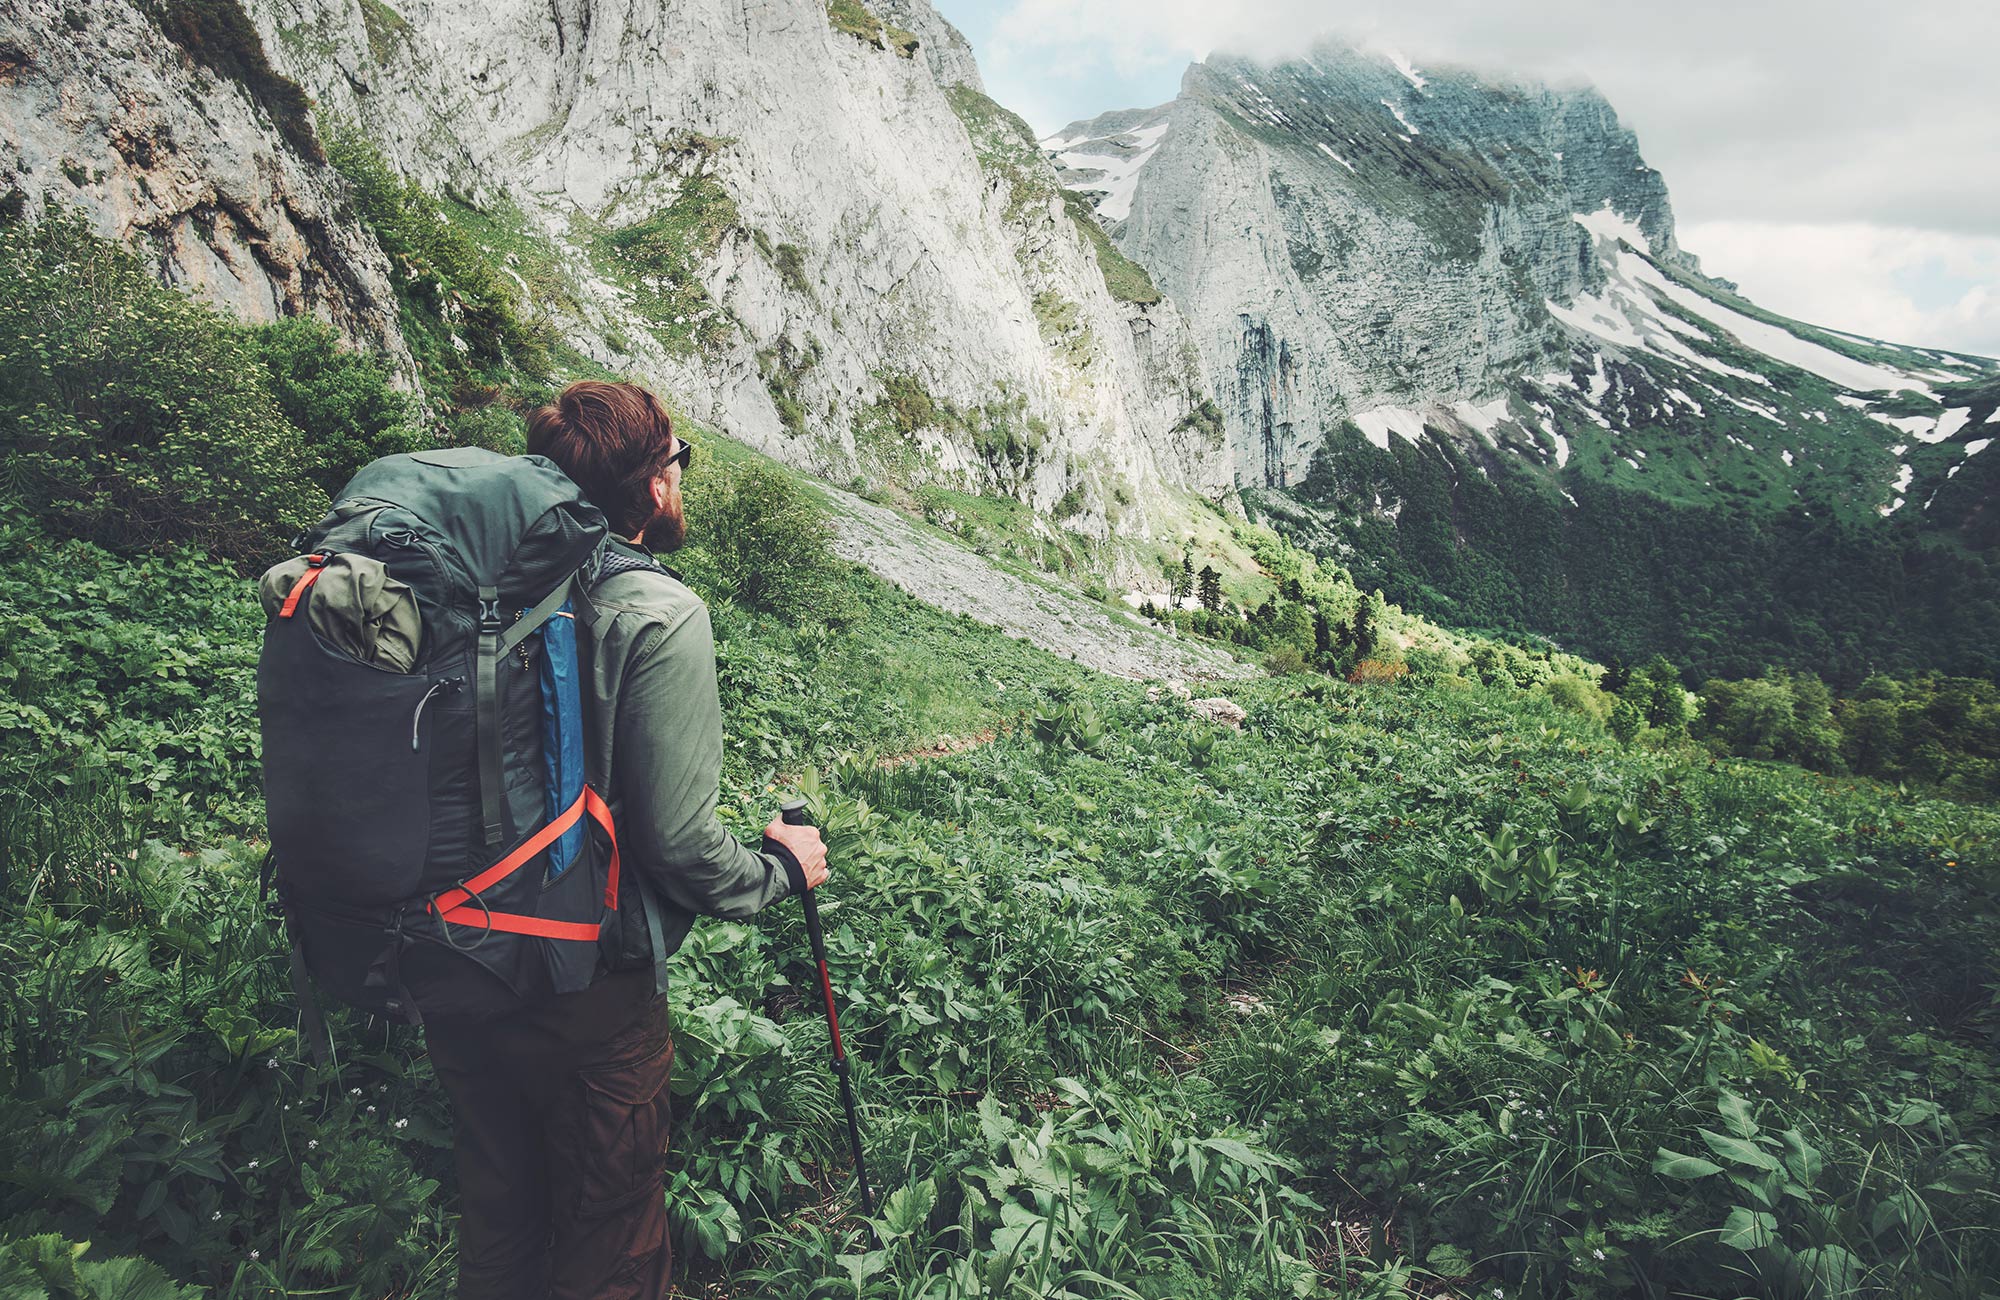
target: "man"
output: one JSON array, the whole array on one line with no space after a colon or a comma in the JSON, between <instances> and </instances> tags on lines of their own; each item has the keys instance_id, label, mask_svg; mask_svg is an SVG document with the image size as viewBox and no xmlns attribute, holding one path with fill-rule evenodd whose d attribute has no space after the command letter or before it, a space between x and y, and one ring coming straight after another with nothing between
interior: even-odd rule
<instances>
[{"instance_id":1,"label":"man","mask_svg":"<svg viewBox=\"0 0 2000 1300\"><path fill-rule=\"evenodd\" d=\"M673 550L684 540L681 482L691 451L654 395L634 385L580 381L529 417L528 449L556 462L604 514L614 532L612 572L592 592L600 616L585 650L589 777L611 805L627 880L618 906L619 932L604 943L608 974L584 992L552 998L495 1022L429 1024L430 1058L457 1111L456 1152L462 1203L459 1294L465 1300L656 1300L665 1292L672 1263L661 1180L671 1107L667 1080L672 1056L666 999L656 988L653 961L678 947L698 914L745 918L790 892L780 852L754 853L736 841L715 818L722 739L711 624L704 604L674 577L645 561L646 550ZM817 830L773 820L764 834L796 859L810 888L827 879L826 852Z\"/></svg>"}]
</instances>

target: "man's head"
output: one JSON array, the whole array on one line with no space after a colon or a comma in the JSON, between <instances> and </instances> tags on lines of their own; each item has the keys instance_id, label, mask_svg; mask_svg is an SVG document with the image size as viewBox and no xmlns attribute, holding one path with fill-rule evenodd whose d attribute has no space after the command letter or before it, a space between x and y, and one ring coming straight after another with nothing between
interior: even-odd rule
<instances>
[{"instance_id":1,"label":"man's head","mask_svg":"<svg viewBox=\"0 0 2000 1300\"><path fill-rule=\"evenodd\" d=\"M527 451L550 458L582 489L586 497L604 513L613 532L620 537L639 538L653 551L672 551L682 544L685 529L680 488L682 448L667 411L649 391L634 384L581 381L567 386L553 403L528 415Z\"/></svg>"}]
</instances>

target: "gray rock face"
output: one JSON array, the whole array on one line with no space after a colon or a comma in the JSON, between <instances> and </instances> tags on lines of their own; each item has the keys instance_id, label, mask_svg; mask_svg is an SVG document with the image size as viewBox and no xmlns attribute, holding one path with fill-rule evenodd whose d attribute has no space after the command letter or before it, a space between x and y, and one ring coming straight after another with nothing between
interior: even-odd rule
<instances>
[{"instance_id":1,"label":"gray rock face","mask_svg":"<svg viewBox=\"0 0 2000 1300\"><path fill-rule=\"evenodd\" d=\"M1676 247L1665 185L1597 92L1508 84L1457 71L1415 71L1347 49L1323 46L1310 59L1273 68L1220 58L1189 69L1179 99L1161 109L1115 114L1067 128L1050 141L1069 183L1094 197L1120 248L1148 267L1189 318L1230 433L1239 482L1272 487L1297 481L1323 437L1351 416L1491 401L1528 372L1568 366L1569 337L1543 306L1598 286L1603 273L1575 216L1607 207L1645 233L1660 259L1693 269Z\"/></svg>"},{"instance_id":2,"label":"gray rock face","mask_svg":"<svg viewBox=\"0 0 2000 1300\"><path fill-rule=\"evenodd\" d=\"M620 0L242 0L274 69L304 87L324 128L366 135L391 162L434 192L512 201L558 254L566 284L530 303L600 364L645 376L700 422L840 482L858 476L1013 495L1085 534L1146 530L1158 507L1193 492L1215 498L1232 487L1228 457L1195 415L1206 399L1196 349L1171 304L1117 298L1032 138L1012 158L974 143L1001 111L984 99L968 44L922 0L887 0L859 34L837 28L821 0L699 0L671 6ZM9 124L0 178L35 202L51 192L81 201L106 234L154 241L166 276L254 321L313 311L362 343L385 343L406 362L385 262L371 239L340 212L341 180L317 161L302 113L289 132L239 85L200 68L129 0L89 8L38 1L10 6L0 30L0 118ZM683 255L642 266L606 253L611 236L651 221Z\"/></svg>"},{"instance_id":3,"label":"gray rock face","mask_svg":"<svg viewBox=\"0 0 2000 1300\"><path fill-rule=\"evenodd\" d=\"M397 307L386 263L377 245L339 217L339 184L283 140L269 106L258 103L242 85L200 66L135 4L109 0L100 4L14 3L0 13L0 192L19 190L31 216L52 202L80 208L102 236L145 244L165 278L256 323L305 313L330 322L356 344L385 347L407 371L411 363L397 326Z\"/></svg>"},{"instance_id":4,"label":"gray rock face","mask_svg":"<svg viewBox=\"0 0 2000 1300\"><path fill-rule=\"evenodd\" d=\"M965 40L921 0L894 0L875 9L880 21L917 33L917 51L836 29L820 0L702 0L673 6L600 0L406 0L393 12L344 0L252 0L275 56L334 116L358 123L400 165L432 187L512 196L552 239L577 254L579 311L564 324L576 344L605 364L645 374L699 421L839 482L859 474L1013 495L1085 534L1145 528L1148 510L1117 506L1227 491L1231 473L1219 446L1191 460L1182 424L1204 396L1194 351L1170 306L1135 313L1112 296L1047 164L1027 141L1027 165L999 164L975 143L983 98ZM647 320L634 277L585 254L595 236L672 215L695 195L720 196L717 240L692 258L703 305L683 319Z\"/></svg>"},{"instance_id":5,"label":"gray rock face","mask_svg":"<svg viewBox=\"0 0 2000 1300\"><path fill-rule=\"evenodd\" d=\"M919 53L930 69L934 80L941 87L964 86L984 93L985 88L978 69L971 44L959 30L923 0L877 0L874 8L883 20L912 32L922 41Z\"/></svg>"}]
</instances>

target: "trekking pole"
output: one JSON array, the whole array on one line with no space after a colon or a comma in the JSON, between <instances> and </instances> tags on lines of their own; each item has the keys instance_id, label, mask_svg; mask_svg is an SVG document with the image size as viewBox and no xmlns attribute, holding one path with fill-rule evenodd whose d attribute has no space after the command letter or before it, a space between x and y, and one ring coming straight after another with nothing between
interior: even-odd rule
<instances>
[{"instance_id":1,"label":"trekking pole","mask_svg":"<svg viewBox=\"0 0 2000 1300\"><path fill-rule=\"evenodd\" d=\"M792 882L802 901L812 953L818 970L831 1036L832 1060L838 1079L862 1202L867 1214L874 1215L873 1197L866 1172L848 1061L845 1052L827 965L823 935L815 891L805 887L802 869L790 852L777 845L793 878ZM796 798L781 805L781 818L787 825L808 825L805 800Z\"/></svg>"}]
</instances>

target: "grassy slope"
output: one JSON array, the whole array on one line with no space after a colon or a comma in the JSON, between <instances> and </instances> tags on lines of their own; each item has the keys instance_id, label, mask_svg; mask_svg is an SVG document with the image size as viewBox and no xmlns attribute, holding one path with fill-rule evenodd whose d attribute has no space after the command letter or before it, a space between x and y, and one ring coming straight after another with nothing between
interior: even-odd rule
<instances>
[{"instance_id":1,"label":"grassy slope","mask_svg":"<svg viewBox=\"0 0 2000 1300\"><path fill-rule=\"evenodd\" d=\"M866 619L847 633L801 632L718 603L727 818L747 835L769 812L773 783L801 777L835 849L829 936L879 1186L899 1193L871 1228L827 1219L841 1148L795 913L783 907L754 926L706 924L675 963L680 1037L672 1200L685 1256L761 1271L760 1293L804 1297L867 1258L871 1296L933 1294L949 1275L1024 1297L1092 1271L1148 1297L1304 1295L1346 1279L1391 1291L1412 1262L1480 1285L1592 1294L1642 1276L1710 1289L1752 1259L1714 1236L1739 1194L1714 1176L1690 1182L1654 1170L1655 1149L1718 1156L1697 1130L1799 1131L1824 1168L1777 1208L1785 1248L1834 1243L1865 1267L1964 1283L1997 1261L1981 1171L1991 1167L2000 1087L1983 982L1993 981L1993 814L1706 757L1622 750L1530 695L1271 682L1234 689L1251 716L1240 735L856 577ZM31 750L13 749L5 815L8 1024L6 1132L44 1154L0 1160L5 1235L54 1230L216 1287L343 1285L442 1296L450 1273L447 1121L414 1036L342 1026L347 1059L322 1079L299 1058L277 947L254 904L255 849L215 835L254 834L254 764L239 753L180 790L170 762L153 808L114 810L108 792L45 790ZM177 559L174 598L100 613L46 581L52 562L93 590L130 588L130 566L75 548L54 557L18 538L0 558L12 612L44 621L64 653L101 655L89 673L44 674L29 705L114 698L127 724L247 707L254 617L232 577ZM192 624L218 640L158 692L149 659L120 647L182 645ZM940 760L880 769L870 755L992 729L992 743ZM1341 1260L1324 1227L1332 1218L1376 1226L1383 1258ZM1894 1215L1922 1215L1942 1236L1870 1231ZM139 842L146 827L201 847L193 857ZM147 1156L193 1122L199 1145Z\"/></svg>"}]
</instances>

